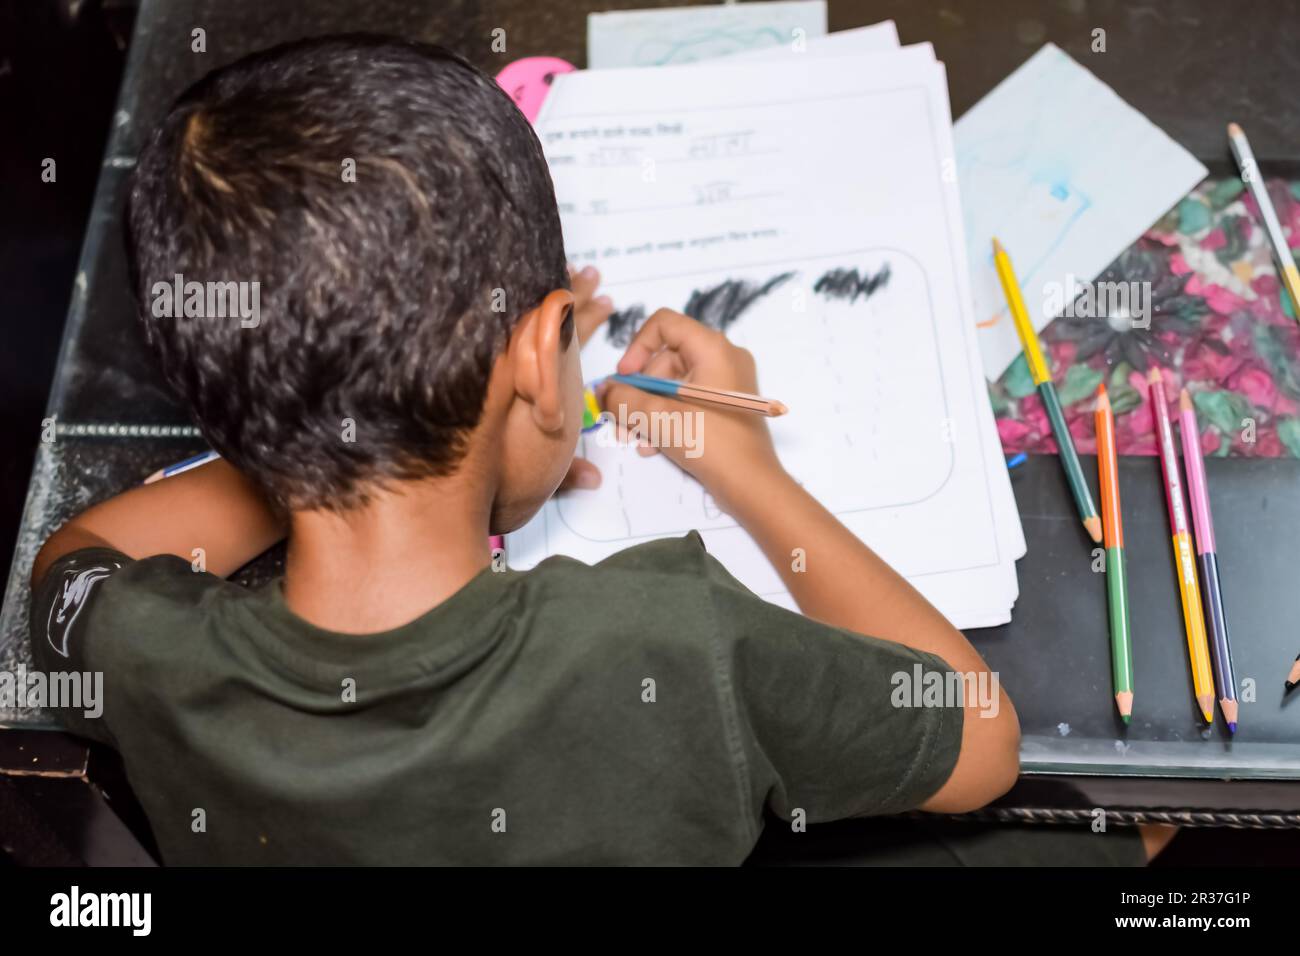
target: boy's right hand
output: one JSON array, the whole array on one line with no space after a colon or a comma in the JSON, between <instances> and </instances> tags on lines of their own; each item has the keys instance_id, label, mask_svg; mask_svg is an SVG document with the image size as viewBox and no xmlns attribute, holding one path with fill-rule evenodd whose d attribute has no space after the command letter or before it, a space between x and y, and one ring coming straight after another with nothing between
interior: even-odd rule
<instances>
[{"instance_id":1,"label":"boy's right hand","mask_svg":"<svg viewBox=\"0 0 1300 956\"><path fill-rule=\"evenodd\" d=\"M783 473L764 416L652 394L622 383L608 382L602 394L602 406L620 422L620 406L626 406L625 416L637 410L649 414L668 412L702 416L692 433L698 443L693 450L671 442L672 436L684 434L680 428L660 428L661 448L641 446L643 455L661 452L701 482L725 511L740 485ZM750 352L731 343L724 335L679 312L660 308L642 325L616 368L621 375L638 373L754 394L758 394L755 360Z\"/></svg>"}]
</instances>

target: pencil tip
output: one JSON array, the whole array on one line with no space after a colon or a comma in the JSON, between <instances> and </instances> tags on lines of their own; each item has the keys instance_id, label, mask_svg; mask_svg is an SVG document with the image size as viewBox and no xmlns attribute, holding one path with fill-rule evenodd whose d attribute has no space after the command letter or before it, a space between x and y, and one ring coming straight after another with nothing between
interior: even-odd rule
<instances>
[{"instance_id":1,"label":"pencil tip","mask_svg":"<svg viewBox=\"0 0 1300 956\"><path fill-rule=\"evenodd\" d=\"M1131 721L1131 715L1125 714L1121 716L1122 722L1126 725L1130 725Z\"/></svg>"},{"instance_id":2,"label":"pencil tip","mask_svg":"<svg viewBox=\"0 0 1300 956\"><path fill-rule=\"evenodd\" d=\"M1213 705L1214 701L1212 693L1207 693L1197 697L1197 702L1207 725L1213 725Z\"/></svg>"},{"instance_id":3,"label":"pencil tip","mask_svg":"<svg viewBox=\"0 0 1300 956\"><path fill-rule=\"evenodd\" d=\"M1191 411L1194 406L1190 395L1187 389L1183 388L1180 392L1179 401L1180 409L1184 411Z\"/></svg>"},{"instance_id":4,"label":"pencil tip","mask_svg":"<svg viewBox=\"0 0 1300 956\"><path fill-rule=\"evenodd\" d=\"M1120 716L1123 721L1126 725L1130 723L1134 694L1130 691L1122 691L1115 694L1115 698Z\"/></svg>"},{"instance_id":5,"label":"pencil tip","mask_svg":"<svg viewBox=\"0 0 1300 956\"><path fill-rule=\"evenodd\" d=\"M1148 374L1148 382L1153 384L1162 382L1163 380L1162 375L1158 367L1153 367Z\"/></svg>"},{"instance_id":6,"label":"pencil tip","mask_svg":"<svg viewBox=\"0 0 1300 956\"><path fill-rule=\"evenodd\" d=\"M1103 539L1102 526L1100 518L1094 515L1083 519L1083 523L1091 539L1096 543L1101 543Z\"/></svg>"},{"instance_id":7,"label":"pencil tip","mask_svg":"<svg viewBox=\"0 0 1300 956\"><path fill-rule=\"evenodd\" d=\"M1238 701L1234 699L1225 699L1219 701L1220 707L1226 719L1230 732L1235 733L1236 731L1238 712Z\"/></svg>"},{"instance_id":8,"label":"pencil tip","mask_svg":"<svg viewBox=\"0 0 1300 956\"><path fill-rule=\"evenodd\" d=\"M1228 135L1232 137L1239 137L1243 135L1242 127L1235 122L1230 122L1227 126Z\"/></svg>"},{"instance_id":9,"label":"pencil tip","mask_svg":"<svg viewBox=\"0 0 1300 956\"><path fill-rule=\"evenodd\" d=\"M1106 388L1104 384L1099 384L1097 392L1097 408L1099 411L1104 410L1110 410L1111 406Z\"/></svg>"},{"instance_id":10,"label":"pencil tip","mask_svg":"<svg viewBox=\"0 0 1300 956\"><path fill-rule=\"evenodd\" d=\"M774 400L770 402L770 412L773 417L778 417L787 414L789 408L781 402Z\"/></svg>"},{"instance_id":11,"label":"pencil tip","mask_svg":"<svg viewBox=\"0 0 1300 956\"><path fill-rule=\"evenodd\" d=\"M1004 248L998 239L995 236L992 240L992 244L995 255L1006 252Z\"/></svg>"}]
</instances>

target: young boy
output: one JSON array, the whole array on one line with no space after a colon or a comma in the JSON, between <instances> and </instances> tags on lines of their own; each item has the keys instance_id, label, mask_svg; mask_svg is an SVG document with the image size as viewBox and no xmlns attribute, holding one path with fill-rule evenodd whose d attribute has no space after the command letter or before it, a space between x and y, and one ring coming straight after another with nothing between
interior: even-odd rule
<instances>
[{"instance_id":1,"label":"young boy","mask_svg":"<svg viewBox=\"0 0 1300 956\"><path fill-rule=\"evenodd\" d=\"M42 668L104 672L104 718L68 714L71 729L117 747L167 863L741 863L753 849L766 814L781 826L921 808L952 813L979 808L1017 778L1019 723L1004 691L995 706L894 707L894 674L956 671L976 678L987 666L959 632L784 472L760 416L707 409L704 455L659 449L694 476L766 551L806 617L766 604L735 581L693 535L639 545L593 567L556 557L525 573L492 568L487 538L522 526L560 485L599 482L590 464L572 461L583 413L578 343L610 314L590 269L569 277L550 177L534 132L503 91L457 56L433 47L375 37L307 40L253 56L212 74L180 97L140 156L127 209L133 280L149 342L222 461L111 498L73 519L46 542L33 567L32 647ZM662 310L645 322L618 368L757 392L753 358L688 317ZM257 321L171 300L178 275L187 283L256 283ZM251 591L224 579L287 534L284 579ZM688 407L625 387L609 388L605 406L650 412ZM806 571L791 571L794 548L806 553Z\"/></svg>"}]
</instances>

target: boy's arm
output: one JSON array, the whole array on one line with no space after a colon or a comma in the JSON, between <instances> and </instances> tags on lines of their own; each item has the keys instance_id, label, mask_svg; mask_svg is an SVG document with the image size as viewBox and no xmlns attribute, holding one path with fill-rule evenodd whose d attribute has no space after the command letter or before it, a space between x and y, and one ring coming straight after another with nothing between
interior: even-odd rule
<instances>
[{"instance_id":1,"label":"boy's arm","mask_svg":"<svg viewBox=\"0 0 1300 956\"><path fill-rule=\"evenodd\" d=\"M50 566L64 555L86 547L107 547L135 559L170 553L192 563L196 548L202 548L207 571L226 577L284 537L287 527L248 480L224 459L209 464L157 482L134 488L92 507L72 519L46 541L33 563L32 584L39 585Z\"/></svg>"},{"instance_id":2,"label":"boy's arm","mask_svg":"<svg viewBox=\"0 0 1300 956\"><path fill-rule=\"evenodd\" d=\"M940 657L958 672L979 674L989 669L976 650L933 606L804 490L781 468L763 418L752 413L706 410L617 384L604 392L605 407L705 413L701 455L688 459L680 448L658 449L696 476L724 510L736 518L762 548L807 617L838 627L896 642ZM758 391L753 357L694 319L661 309L641 329L619 365L621 374L639 372L753 393ZM985 716L977 700L965 702L961 754L947 782L923 805L923 809L957 813L980 807L1008 790L1018 774L1019 725L1013 706L999 684L999 706L996 717ZM806 570L795 573L791 564L796 547L806 555Z\"/></svg>"}]
</instances>

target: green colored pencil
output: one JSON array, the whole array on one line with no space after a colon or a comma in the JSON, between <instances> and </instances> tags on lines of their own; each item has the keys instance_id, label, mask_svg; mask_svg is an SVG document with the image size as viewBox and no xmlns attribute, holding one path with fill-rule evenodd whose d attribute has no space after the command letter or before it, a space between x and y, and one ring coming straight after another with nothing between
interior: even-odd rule
<instances>
[{"instance_id":1,"label":"green colored pencil","mask_svg":"<svg viewBox=\"0 0 1300 956\"><path fill-rule=\"evenodd\" d=\"M1019 285L1008 254L996 237L993 241L995 264L1030 373L1045 408L1058 449L1058 455L1080 518L1092 541L1102 543L1101 522L1090 492L1048 367L1019 290Z\"/></svg>"},{"instance_id":2,"label":"green colored pencil","mask_svg":"<svg viewBox=\"0 0 1300 956\"><path fill-rule=\"evenodd\" d=\"M1114 420L1105 385L1098 388L1098 400L1095 415L1104 543L1106 554L1106 570L1111 642L1113 683L1118 711L1125 724L1130 722L1134 696L1132 653L1121 508L1120 501Z\"/></svg>"}]
</instances>

